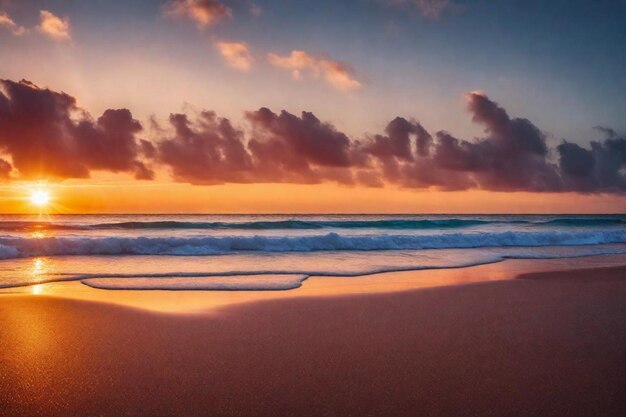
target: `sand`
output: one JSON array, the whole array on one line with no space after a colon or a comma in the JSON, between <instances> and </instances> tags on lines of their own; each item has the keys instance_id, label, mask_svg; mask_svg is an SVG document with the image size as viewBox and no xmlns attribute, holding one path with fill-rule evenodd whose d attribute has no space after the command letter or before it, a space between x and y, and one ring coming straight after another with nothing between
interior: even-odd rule
<instances>
[{"instance_id":1,"label":"sand","mask_svg":"<svg viewBox=\"0 0 626 417\"><path fill-rule=\"evenodd\" d=\"M626 266L561 272L529 273L519 279L350 295L292 297L229 304L209 313L180 314L162 313L110 303L28 295L3 295L0 299L0 416L214 416L223 415L374 416L624 416L626 408Z\"/></svg>"}]
</instances>

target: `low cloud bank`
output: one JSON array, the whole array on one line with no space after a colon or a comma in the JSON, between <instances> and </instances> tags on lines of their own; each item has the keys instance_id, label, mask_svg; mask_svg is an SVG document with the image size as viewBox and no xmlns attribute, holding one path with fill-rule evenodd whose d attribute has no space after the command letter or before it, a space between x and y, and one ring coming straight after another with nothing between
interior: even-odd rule
<instances>
[{"instance_id":1,"label":"low cloud bank","mask_svg":"<svg viewBox=\"0 0 626 417\"><path fill-rule=\"evenodd\" d=\"M171 114L167 126L159 126L151 141L141 137L144 128L127 109L108 109L96 120L78 106L75 98L67 94L37 87L32 82L1 80L0 88L0 177L38 178L43 176L61 178L87 178L93 170L130 173L140 180L154 178L153 168L166 168L175 180L195 184L250 183L272 182L309 184L327 182L375 187L392 185L409 188L435 187L442 190L480 189L498 191L617 193L626 191L626 138L607 128L598 128L606 137L601 141L593 141L586 147L565 140L553 150L548 148L545 134L528 119L513 117L481 91L466 94L467 108L474 122L484 127L484 136L470 140L459 138L445 131L430 133L418 121L397 117L390 121L382 133L354 139L308 111L297 115L284 111L277 113L265 107L245 113L246 129L211 111L203 111L196 115Z\"/></svg>"},{"instance_id":2,"label":"low cloud bank","mask_svg":"<svg viewBox=\"0 0 626 417\"><path fill-rule=\"evenodd\" d=\"M126 109L109 109L95 120L84 110L77 106L77 100L68 94L41 88L28 81L15 82L8 80L0 80L0 150L5 157L10 157L13 167L18 171L21 178L88 178L92 170L133 173L137 179L149 179L153 177L153 173L141 159L141 142L137 136L142 130L142 124L133 118L131 112ZM6 172L5 164L0 164L0 171Z\"/></svg>"}]
</instances>

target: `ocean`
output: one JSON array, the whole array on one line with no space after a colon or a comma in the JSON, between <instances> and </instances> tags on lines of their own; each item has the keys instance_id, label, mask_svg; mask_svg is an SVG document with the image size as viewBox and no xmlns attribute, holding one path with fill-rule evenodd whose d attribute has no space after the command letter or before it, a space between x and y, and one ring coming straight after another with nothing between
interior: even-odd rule
<instances>
[{"instance_id":1,"label":"ocean","mask_svg":"<svg viewBox=\"0 0 626 417\"><path fill-rule=\"evenodd\" d=\"M42 220L35 216L2 215L0 219L0 289L49 282L77 280L93 287L106 289L278 290L297 288L309 276L353 276L392 271L438 268L456 268L501 261L508 258L531 259L561 258L626 253L626 215L57 215Z\"/></svg>"}]
</instances>

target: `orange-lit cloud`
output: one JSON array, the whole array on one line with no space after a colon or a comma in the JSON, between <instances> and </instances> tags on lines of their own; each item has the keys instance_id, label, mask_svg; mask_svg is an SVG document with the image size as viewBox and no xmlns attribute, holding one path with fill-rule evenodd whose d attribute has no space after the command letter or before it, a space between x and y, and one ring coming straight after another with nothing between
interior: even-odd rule
<instances>
[{"instance_id":1,"label":"orange-lit cloud","mask_svg":"<svg viewBox=\"0 0 626 417\"><path fill-rule=\"evenodd\" d=\"M53 14L52 12L45 10L40 10L40 22L37 27L38 31L48 37L57 41L67 41L71 40L70 29L70 23L69 18L66 17L62 18Z\"/></svg>"},{"instance_id":2,"label":"orange-lit cloud","mask_svg":"<svg viewBox=\"0 0 626 417\"><path fill-rule=\"evenodd\" d=\"M41 88L30 82L23 80L18 83L8 80L0 80L0 153L10 157L13 165L19 173L19 178L88 178L92 170L133 173L137 179L150 179L154 174L140 159L147 146L135 136L142 130L141 123L133 118L131 112L125 109L107 109L97 120L93 120L89 114L78 106L75 98L67 94ZM10 170L2 160L0 171L7 176Z\"/></svg>"},{"instance_id":3,"label":"orange-lit cloud","mask_svg":"<svg viewBox=\"0 0 626 417\"><path fill-rule=\"evenodd\" d=\"M316 57L304 51L298 50L294 50L288 56L283 56L272 53L267 54L267 61L275 67L291 71L292 76L296 79L301 79L305 73L315 78L323 77L326 82L338 90L345 91L359 90L363 87L362 83L354 78L354 69L347 64L324 57Z\"/></svg>"},{"instance_id":4,"label":"orange-lit cloud","mask_svg":"<svg viewBox=\"0 0 626 417\"><path fill-rule=\"evenodd\" d=\"M11 171L12 173L13 168L11 164L5 160L0 158L0 180L5 180L3 181L10 179Z\"/></svg>"},{"instance_id":5,"label":"orange-lit cloud","mask_svg":"<svg viewBox=\"0 0 626 417\"><path fill-rule=\"evenodd\" d=\"M170 0L163 6L163 12L166 17L175 18L185 18L194 21L200 29L207 28L221 21L232 18L232 10L218 0Z\"/></svg>"},{"instance_id":6,"label":"orange-lit cloud","mask_svg":"<svg viewBox=\"0 0 626 417\"><path fill-rule=\"evenodd\" d=\"M352 77L354 72L351 67L343 63L334 60L322 59L320 63L325 79L330 85L339 90L345 91L360 90L363 86L361 83Z\"/></svg>"},{"instance_id":7,"label":"orange-lit cloud","mask_svg":"<svg viewBox=\"0 0 626 417\"><path fill-rule=\"evenodd\" d=\"M9 30L12 34L16 36L20 36L26 33L26 28L16 24L8 14L0 12L0 28L5 28Z\"/></svg>"},{"instance_id":8,"label":"orange-lit cloud","mask_svg":"<svg viewBox=\"0 0 626 417\"><path fill-rule=\"evenodd\" d=\"M249 71L252 67L253 61L254 61L248 44L244 42L230 42L220 41L215 43L215 46L229 66L240 71Z\"/></svg>"},{"instance_id":9,"label":"orange-lit cloud","mask_svg":"<svg viewBox=\"0 0 626 417\"><path fill-rule=\"evenodd\" d=\"M289 56L280 56L276 54L270 53L267 56L269 62L276 67L289 70L292 72L292 76L296 79L300 79L302 70L308 69L318 75L317 61L307 53L303 51L294 50Z\"/></svg>"}]
</instances>

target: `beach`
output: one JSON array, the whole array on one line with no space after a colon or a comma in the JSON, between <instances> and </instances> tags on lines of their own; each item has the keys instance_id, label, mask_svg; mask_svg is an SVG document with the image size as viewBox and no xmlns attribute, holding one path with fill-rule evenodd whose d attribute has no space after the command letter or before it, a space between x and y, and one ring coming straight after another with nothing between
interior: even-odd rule
<instances>
[{"instance_id":1,"label":"beach","mask_svg":"<svg viewBox=\"0 0 626 417\"><path fill-rule=\"evenodd\" d=\"M0 414L4 416L75 416L330 415L413 415L436 416L464 415L493 416L515 415L622 416L626 406L623 388L626 384L626 262L622 255L564 260L509 260L491 265L440 271L393 272L375 282L377 276L343 279L345 291L331 285L333 278L309 278L301 288L288 291L260 292L134 291L136 298L123 296L124 292L90 289L79 295L66 283L53 295L23 292L0 294ZM177 297L179 306L190 307L162 311L148 306L166 300L161 293ZM229 300L222 303L210 302L204 306L193 299L204 293Z\"/></svg>"},{"instance_id":2,"label":"beach","mask_svg":"<svg viewBox=\"0 0 626 417\"><path fill-rule=\"evenodd\" d=\"M142 0L136 1L0 0L0 417L626 417L626 94L626 0L510 1L429 0L300 1L280 0Z\"/></svg>"}]
</instances>

